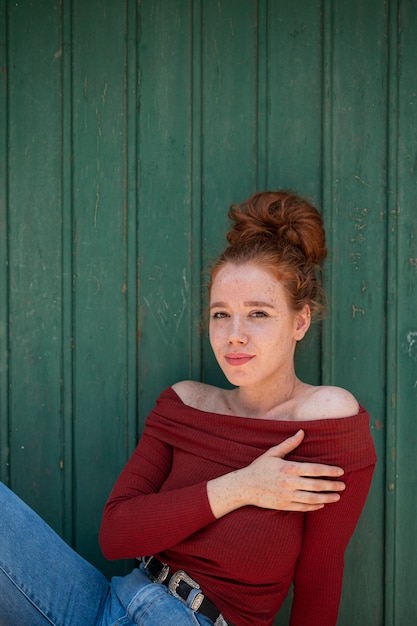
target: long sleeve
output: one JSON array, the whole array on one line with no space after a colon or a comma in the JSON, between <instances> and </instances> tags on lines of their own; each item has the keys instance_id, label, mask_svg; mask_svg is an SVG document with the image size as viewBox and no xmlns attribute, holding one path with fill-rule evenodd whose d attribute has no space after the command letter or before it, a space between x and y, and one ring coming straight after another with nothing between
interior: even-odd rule
<instances>
[{"instance_id":1,"label":"long sleeve","mask_svg":"<svg viewBox=\"0 0 417 626\"><path fill-rule=\"evenodd\" d=\"M242 507L216 521L207 498L207 481L249 465L269 448L292 435L300 425L290 421L253 419L207 412L185 405L172 389L168 388L161 395L148 418L138 446L117 480L105 507L100 536L101 549L108 558L117 559L156 554L176 571L182 569L198 582L213 602L223 613L228 621L240 626L271 626L293 580L296 589L290 626L335 626L340 596L344 550L355 527L365 500L376 460L375 451L369 427L369 416L363 407L356 416L340 419L304 421L302 425L306 435L301 445L287 459L302 462L317 462L344 467L347 486L339 502L309 514Z\"/></svg>"},{"instance_id":2,"label":"long sleeve","mask_svg":"<svg viewBox=\"0 0 417 626\"><path fill-rule=\"evenodd\" d=\"M172 450L171 446L147 434L146 428L136 449L117 480L105 506L100 533L100 544L104 555L110 559L133 558L160 552L178 543L215 520L208 501L206 485L208 481L202 481L190 486L159 492L170 472L172 461Z\"/></svg>"},{"instance_id":3,"label":"long sleeve","mask_svg":"<svg viewBox=\"0 0 417 626\"><path fill-rule=\"evenodd\" d=\"M374 469L373 465L353 472L351 472L343 477L346 487L339 502L312 513L305 514L302 551L297 561L294 580L294 596L291 615L290 626L336 626L343 580L344 556L345 550L359 520L369 489Z\"/></svg>"}]
</instances>

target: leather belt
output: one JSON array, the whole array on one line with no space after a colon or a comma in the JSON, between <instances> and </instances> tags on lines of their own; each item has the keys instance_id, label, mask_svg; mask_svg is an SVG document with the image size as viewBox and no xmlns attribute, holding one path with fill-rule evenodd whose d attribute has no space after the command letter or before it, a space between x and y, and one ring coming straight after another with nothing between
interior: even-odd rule
<instances>
[{"instance_id":1,"label":"leather belt","mask_svg":"<svg viewBox=\"0 0 417 626\"><path fill-rule=\"evenodd\" d=\"M228 626L221 613L217 608L203 593L198 583L191 578L182 570L172 572L169 566L153 556L141 558L143 568L147 570L152 581L166 586L171 594L186 604L193 610L204 615L214 622L215 626Z\"/></svg>"}]
</instances>

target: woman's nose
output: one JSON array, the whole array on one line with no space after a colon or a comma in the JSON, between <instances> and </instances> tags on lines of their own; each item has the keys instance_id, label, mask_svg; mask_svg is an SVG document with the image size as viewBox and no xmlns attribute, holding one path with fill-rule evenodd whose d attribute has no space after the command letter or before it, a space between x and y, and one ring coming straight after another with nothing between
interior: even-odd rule
<instances>
[{"instance_id":1,"label":"woman's nose","mask_svg":"<svg viewBox=\"0 0 417 626\"><path fill-rule=\"evenodd\" d=\"M229 331L228 342L230 344L239 343L237 344L243 345L247 343L248 339L246 331L244 325L240 319L236 318L231 320L231 323Z\"/></svg>"}]
</instances>

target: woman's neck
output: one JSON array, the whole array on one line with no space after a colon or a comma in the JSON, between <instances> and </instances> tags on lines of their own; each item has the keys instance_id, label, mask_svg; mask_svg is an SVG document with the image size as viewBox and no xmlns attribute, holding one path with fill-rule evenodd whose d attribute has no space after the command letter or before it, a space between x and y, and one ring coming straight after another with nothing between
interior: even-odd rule
<instances>
[{"instance_id":1,"label":"woman's neck","mask_svg":"<svg viewBox=\"0 0 417 626\"><path fill-rule=\"evenodd\" d=\"M269 385L263 385L259 388L242 386L225 392L225 400L228 411L232 414L244 417L262 417L269 413L271 410L275 410L294 399L305 385L293 373L283 380L277 381Z\"/></svg>"}]
</instances>

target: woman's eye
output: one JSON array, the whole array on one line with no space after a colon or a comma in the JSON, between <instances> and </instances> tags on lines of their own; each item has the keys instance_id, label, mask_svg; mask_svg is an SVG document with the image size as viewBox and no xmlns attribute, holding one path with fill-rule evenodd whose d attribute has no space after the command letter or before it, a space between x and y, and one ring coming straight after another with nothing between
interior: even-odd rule
<instances>
[{"instance_id":1,"label":"woman's eye","mask_svg":"<svg viewBox=\"0 0 417 626\"><path fill-rule=\"evenodd\" d=\"M268 317L267 313L264 311L254 311L249 315L252 317Z\"/></svg>"},{"instance_id":2,"label":"woman's eye","mask_svg":"<svg viewBox=\"0 0 417 626\"><path fill-rule=\"evenodd\" d=\"M214 318L212 319L221 319L227 317L227 313L222 311L218 311L220 312L215 312L212 317Z\"/></svg>"}]
</instances>

